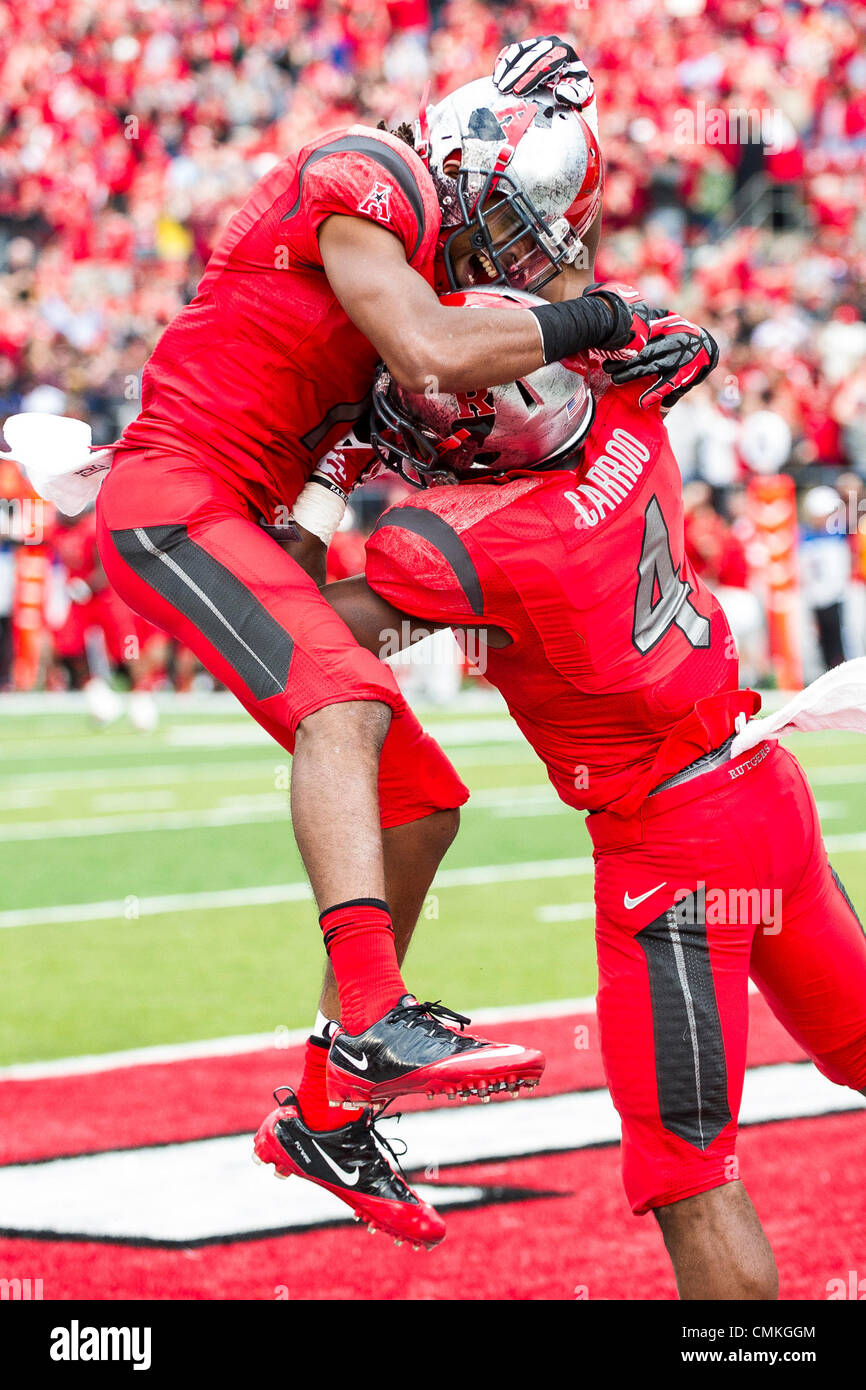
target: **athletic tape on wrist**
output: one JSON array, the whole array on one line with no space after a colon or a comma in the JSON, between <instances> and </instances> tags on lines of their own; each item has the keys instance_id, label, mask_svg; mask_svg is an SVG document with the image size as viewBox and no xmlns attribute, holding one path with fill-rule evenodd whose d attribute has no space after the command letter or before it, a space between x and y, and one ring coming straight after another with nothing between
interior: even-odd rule
<instances>
[{"instance_id":1,"label":"athletic tape on wrist","mask_svg":"<svg viewBox=\"0 0 866 1390\"><path fill-rule=\"evenodd\" d=\"M300 494L293 508L293 519L306 530L317 536L325 545L329 545L343 518L347 504L345 494L328 480L312 476Z\"/></svg>"}]
</instances>

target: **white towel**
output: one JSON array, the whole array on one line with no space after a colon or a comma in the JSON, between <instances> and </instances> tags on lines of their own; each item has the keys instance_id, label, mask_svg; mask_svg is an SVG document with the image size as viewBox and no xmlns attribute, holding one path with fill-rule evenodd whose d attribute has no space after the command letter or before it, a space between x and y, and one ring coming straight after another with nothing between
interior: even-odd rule
<instances>
[{"instance_id":1,"label":"white towel","mask_svg":"<svg viewBox=\"0 0 866 1390\"><path fill-rule=\"evenodd\" d=\"M19 464L36 492L68 515L76 515L95 500L113 458L113 449L93 451L91 447L92 433L90 424L68 417L32 412L10 416L5 423L3 432L15 462Z\"/></svg>"},{"instance_id":2,"label":"white towel","mask_svg":"<svg viewBox=\"0 0 866 1390\"><path fill-rule=\"evenodd\" d=\"M736 757L770 737L777 738L794 730L807 731L830 729L866 733L866 657L860 657L841 664L827 672L781 707L775 714L763 718L757 717L744 721L732 744L731 756Z\"/></svg>"}]
</instances>

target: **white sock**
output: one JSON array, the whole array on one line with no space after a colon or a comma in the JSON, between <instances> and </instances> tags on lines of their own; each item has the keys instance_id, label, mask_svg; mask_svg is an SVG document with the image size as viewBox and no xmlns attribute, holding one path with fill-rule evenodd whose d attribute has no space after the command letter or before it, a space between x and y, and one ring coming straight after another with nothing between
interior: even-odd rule
<instances>
[{"instance_id":1,"label":"white sock","mask_svg":"<svg viewBox=\"0 0 866 1390\"><path fill-rule=\"evenodd\" d=\"M337 1021L330 1019L319 1010L317 1010L315 1021L311 1036L326 1042L330 1041L330 1025Z\"/></svg>"}]
</instances>

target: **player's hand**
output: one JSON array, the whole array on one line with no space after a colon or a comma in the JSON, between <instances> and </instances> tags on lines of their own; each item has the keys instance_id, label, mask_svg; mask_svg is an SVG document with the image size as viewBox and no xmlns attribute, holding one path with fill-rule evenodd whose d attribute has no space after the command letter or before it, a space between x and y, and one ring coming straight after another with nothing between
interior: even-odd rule
<instances>
[{"instance_id":1,"label":"player's hand","mask_svg":"<svg viewBox=\"0 0 866 1390\"><path fill-rule=\"evenodd\" d=\"M313 476L323 483L345 500L365 472L373 465L377 463L377 458L370 444L358 439L354 434L350 434L316 463Z\"/></svg>"},{"instance_id":2,"label":"player's hand","mask_svg":"<svg viewBox=\"0 0 866 1390\"><path fill-rule=\"evenodd\" d=\"M93 596L93 592L85 580L78 578L71 578L66 581L65 590L67 596L71 602L77 605L85 605Z\"/></svg>"},{"instance_id":3,"label":"player's hand","mask_svg":"<svg viewBox=\"0 0 866 1390\"><path fill-rule=\"evenodd\" d=\"M494 83L501 92L518 96L527 96L543 88L550 90L559 102L581 110L592 102L594 95L594 84L585 65L571 45L554 35L511 43L501 50L496 60L493 75Z\"/></svg>"},{"instance_id":4,"label":"player's hand","mask_svg":"<svg viewBox=\"0 0 866 1390\"><path fill-rule=\"evenodd\" d=\"M640 396L639 404L646 409L661 404L667 409L677 402L685 393L704 380L715 367L719 356L718 345L708 331L672 312L666 312L651 321L649 342L637 355L627 360L605 361L603 367L617 386L648 377L651 382Z\"/></svg>"},{"instance_id":5,"label":"player's hand","mask_svg":"<svg viewBox=\"0 0 866 1390\"><path fill-rule=\"evenodd\" d=\"M617 315L618 325L615 333L602 350L606 357L616 356L619 365L625 360L630 361L645 348L649 340L653 312L640 296L640 291L633 287L618 280L591 284L583 291L583 295L604 297Z\"/></svg>"}]
</instances>

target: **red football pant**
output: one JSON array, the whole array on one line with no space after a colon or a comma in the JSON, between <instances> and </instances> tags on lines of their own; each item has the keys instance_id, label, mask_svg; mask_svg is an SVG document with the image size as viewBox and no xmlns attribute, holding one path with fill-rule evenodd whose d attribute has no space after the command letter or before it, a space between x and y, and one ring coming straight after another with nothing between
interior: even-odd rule
<instances>
[{"instance_id":1,"label":"red football pant","mask_svg":"<svg viewBox=\"0 0 866 1390\"><path fill-rule=\"evenodd\" d=\"M783 1025L832 1081L859 1090L866 1088L866 935L828 861L812 793L796 758L777 745L765 744L739 759L646 800L631 820L602 812L587 818L595 849L600 1036L608 1085L623 1125L623 1183L636 1214L697 1194L738 1177L735 1146L746 1059L750 974Z\"/></svg>"},{"instance_id":2,"label":"red football pant","mask_svg":"<svg viewBox=\"0 0 866 1390\"><path fill-rule=\"evenodd\" d=\"M297 727L304 716L333 703L372 699L389 705L393 715L381 757L379 790L382 824L384 829L464 804L469 793L435 740L426 735L404 701L391 670L358 644L307 574L260 525L251 504L224 479L184 457L148 450L120 454L102 488L97 502L98 548L110 584L131 608L190 648L216 678L225 684L275 740L291 752Z\"/></svg>"}]
</instances>

